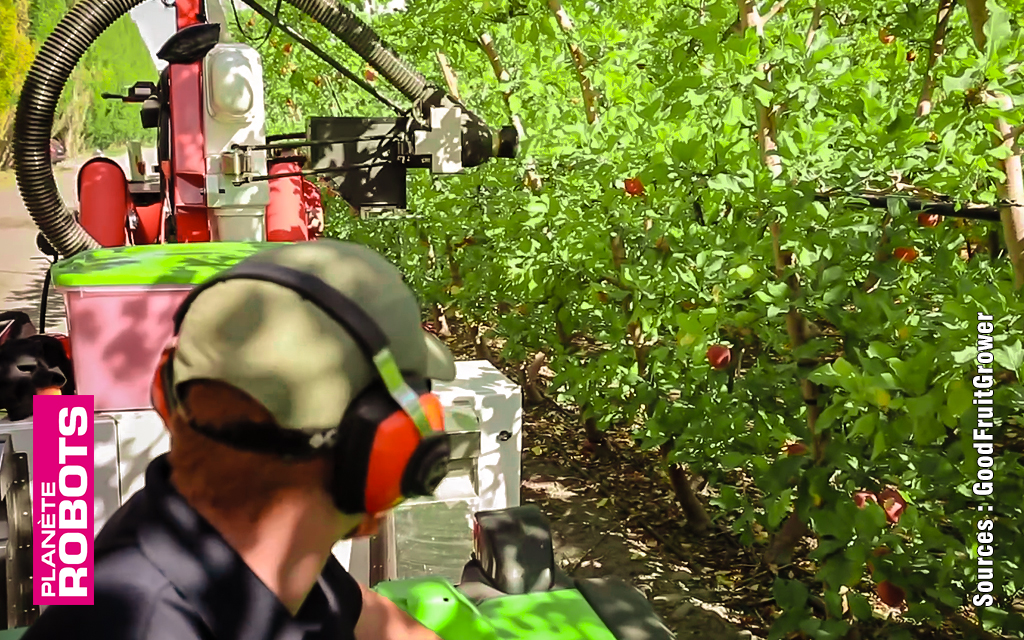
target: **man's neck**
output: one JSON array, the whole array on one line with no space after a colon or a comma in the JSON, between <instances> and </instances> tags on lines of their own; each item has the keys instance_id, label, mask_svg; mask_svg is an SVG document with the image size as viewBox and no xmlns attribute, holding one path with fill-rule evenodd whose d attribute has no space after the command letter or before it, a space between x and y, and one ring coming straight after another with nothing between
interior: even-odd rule
<instances>
[{"instance_id":1,"label":"man's neck","mask_svg":"<svg viewBox=\"0 0 1024 640\"><path fill-rule=\"evenodd\" d=\"M246 518L194 505L197 510L224 538L229 545L236 550L251 570L278 598L293 616L297 614L323 571L337 537L329 517L325 518L323 510L311 504L307 495L286 496L282 495L253 522Z\"/></svg>"}]
</instances>

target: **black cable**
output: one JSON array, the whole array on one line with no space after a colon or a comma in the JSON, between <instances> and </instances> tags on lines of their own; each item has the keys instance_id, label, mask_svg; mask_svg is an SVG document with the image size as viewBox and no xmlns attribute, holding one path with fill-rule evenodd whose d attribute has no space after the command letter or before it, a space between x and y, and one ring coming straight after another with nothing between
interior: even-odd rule
<instances>
[{"instance_id":1,"label":"black cable","mask_svg":"<svg viewBox=\"0 0 1024 640\"><path fill-rule=\"evenodd\" d=\"M402 117L408 116L410 111L404 110L383 95L362 78L359 77L330 56L319 47L288 26L280 22L277 15L273 15L254 0L241 0L274 26L296 41L323 61L389 108ZM281 0L277 0L279 5Z\"/></svg>"},{"instance_id":2,"label":"black cable","mask_svg":"<svg viewBox=\"0 0 1024 640\"><path fill-rule=\"evenodd\" d=\"M327 168L308 170L270 175L249 176L236 180L232 181L235 186L278 179L280 178L331 175L340 174L349 171L354 171L369 168L390 166L395 163L385 161L383 162L374 162L364 163L342 167L335 166Z\"/></svg>"},{"instance_id":3,"label":"black cable","mask_svg":"<svg viewBox=\"0 0 1024 640\"><path fill-rule=\"evenodd\" d=\"M232 11L237 27L242 38L252 43L255 42L253 38L247 34L241 24L240 20L234 0L229 0L231 5ZM273 23L269 23L267 31L257 44L253 46L258 49L263 47L269 39L274 27ZM281 8L282 0L276 0L274 16L278 16Z\"/></svg>"},{"instance_id":4,"label":"black cable","mask_svg":"<svg viewBox=\"0 0 1024 640\"><path fill-rule=\"evenodd\" d=\"M243 145L235 144L231 148L247 152L258 151L268 151L298 149L308 147L330 146L340 144L354 143L372 140L391 140L398 141L402 139L400 135L391 133L387 134L359 136L326 140L311 140L303 139L298 142L275 142L284 139L282 136L267 136L268 144L258 145ZM282 134L290 139L299 137L294 134ZM276 138L274 142L271 142L271 138ZM304 138L306 134L301 134Z\"/></svg>"},{"instance_id":5,"label":"black cable","mask_svg":"<svg viewBox=\"0 0 1024 640\"><path fill-rule=\"evenodd\" d=\"M45 333L47 308L49 289L51 281L52 267L54 260L47 269L44 279L42 291L42 297L40 307L40 315L38 333L43 334Z\"/></svg>"}]
</instances>

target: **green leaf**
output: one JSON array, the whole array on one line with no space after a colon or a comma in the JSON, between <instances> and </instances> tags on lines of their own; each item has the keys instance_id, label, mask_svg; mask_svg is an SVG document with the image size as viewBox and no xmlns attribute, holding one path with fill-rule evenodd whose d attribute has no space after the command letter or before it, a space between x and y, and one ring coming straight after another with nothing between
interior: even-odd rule
<instances>
[{"instance_id":1,"label":"green leaf","mask_svg":"<svg viewBox=\"0 0 1024 640\"><path fill-rule=\"evenodd\" d=\"M944 93L956 93L963 92L975 84L975 80L970 70L966 70L959 76L953 76L949 75L943 76L942 84Z\"/></svg>"},{"instance_id":2,"label":"green leaf","mask_svg":"<svg viewBox=\"0 0 1024 640\"><path fill-rule=\"evenodd\" d=\"M947 388L947 404L952 415L961 416L970 410L973 403L973 395L972 391L963 380L958 379L951 382Z\"/></svg>"},{"instance_id":3,"label":"green leaf","mask_svg":"<svg viewBox=\"0 0 1024 640\"><path fill-rule=\"evenodd\" d=\"M841 640L846 637L850 627L849 623L840 619L828 619L821 622L820 628L815 631L813 636L815 640Z\"/></svg>"},{"instance_id":4,"label":"green leaf","mask_svg":"<svg viewBox=\"0 0 1024 640\"><path fill-rule=\"evenodd\" d=\"M871 357L883 359L893 358L897 356L898 352L890 346L881 342L875 341L870 343L867 352Z\"/></svg>"},{"instance_id":5,"label":"green leaf","mask_svg":"<svg viewBox=\"0 0 1024 640\"><path fill-rule=\"evenodd\" d=\"M851 586L859 580L862 574L862 564L847 557L849 550L845 553L837 554L829 558L818 571L817 575L818 579L835 588L842 586Z\"/></svg>"},{"instance_id":6,"label":"green leaf","mask_svg":"<svg viewBox=\"0 0 1024 640\"><path fill-rule=\"evenodd\" d=\"M789 580L780 577L775 580L773 588L773 595L778 606L785 611L801 608L806 604L809 596L809 592L806 586L798 580Z\"/></svg>"},{"instance_id":7,"label":"green leaf","mask_svg":"<svg viewBox=\"0 0 1024 640\"><path fill-rule=\"evenodd\" d=\"M743 193L738 180L734 176L724 173L720 173L708 180L708 186L713 189L735 193Z\"/></svg>"},{"instance_id":8,"label":"green leaf","mask_svg":"<svg viewBox=\"0 0 1024 640\"><path fill-rule=\"evenodd\" d=\"M1013 342L993 351L993 356L996 363L1010 371L1015 372L1019 372L1024 362L1024 347L1019 339Z\"/></svg>"},{"instance_id":9,"label":"green leaf","mask_svg":"<svg viewBox=\"0 0 1024 640\"><path fill-rule=\"evenodd\" d=\"M736 126L742 121L744 108L742 99L738 96L733 96L730 101L722 120L726 126Z\"/></svg>"},{"instance_id":10,"label":"green leaf","mask_svg":"<svg viewBox=\"0 0 1024 640\"><path fill-rule=\"evenodd\" d=\"M997 52L1001 51L1012 36L1011 21L1007 12L996 2L987 2L986 7L989 11L989 17L984 26L984 32L986 36L986 54L991 59Z\"/></svg>"},{"instance_id":11,"label":"green leaf","mask_svg":"<svg viewBox=\"0 0 1024 640\"><path fill-rule=\"evenodd\" d=\"M870 620L874 614L870 603L864 595L856 592L849 592L846 594L848 604L853 615L857 620Z\"/></svg>"},{"instance_id":12,"label":"green leaf","mask_svg":"<svg viewBox=\"0 0 1024 640\"><path fill-rule=\"evenodd\" d=\"M748 265L743 264L739 266L734 269L734 273L737 278L741 280L747 280L751 278L754 274L754 270Z\"/></svg>"},{"instance_id":13,"label":"green leaf","mask_svg":"<svg viewBox=\"0 0 1024 640\"><path fill-rule=\"evenodd\" d=\"M828 429L837 419L846 412L846 405L842 402L837 402L827 407L819 416L817 423L818 428L822 430Z\"/></svg>"},{"instance_id":14,"label":"green leaf","mask_svg":"<svg viewBox=\"0 0 1024 640\"><path fill-rule=\"evenodd\" d=\"M886 441L885 436L882 430L878 430L875 435L874 444L871 456L871 460L875 460L886 448Z\"/></svg>"},{"instance_id":15,"label":"green leaf","mask_svg":"<svg viewBox=\"0 0 1024 640\"><path fill-rule=\"evenodd\" d=\"M779 526L785 517L788 515L791 503L792 489L786 489L779 498L773 501L769 499L767 513L769 526L773 529Z\"/></svg>"},{"instance_id":16,"label":"green leaf","mask_svg":"<svg viewBox=\"0 0 1024 640\"><path fill-rule=\"evenodd\" d=\"M843 614L842 605L842 597L837 590L828 589L824 595L824 600L829 614L836 618L841 618Z\"/></svg>"},{"instance_id":17,"label":"green leaf","mask_svg":"<svg viewBox=\"0 0 1024 640\"><path fill-rule=\"evenodd\" d=\"M878 414L873 412L869 412L858 419L854 424L850 432L850 436L861 436L869 439L874 433L878 423Z\"/></svg>"},{"instance_id":18,"label":"green leaf","mask_svg":"<svg viewBox=\"0 0 1024 640\"><path fill-rule=\"evenodd\" d=\"M833 362L833 368L838 376L845 381L851 380L858 376L858 371L854 365L844 358L840 357Z\"/></svg>"},{"instance_id":19,"label":"green leaf","mask_svg":"<svg viewBox=\"0 0 1024 640\"><path fill-rule=\"evenodd\" d=\"M886 132L891 135L906 130L913 122L913 118L912 114L900 112L897 116L887 127Z\"/></svg>"},{"instance_id":20,"label":"green leaf","mask_svg":"<svg viewBox=\"0 0 1024 640\"><path fill-rule=\"evenodd\" d=\"M867 502L864 508L857 509L854 521L855 523L855 528L858 538L862 540L871 540L882 531L886 524L886 515L882 508L873 502Z\"/></svg>"}]
</instances>

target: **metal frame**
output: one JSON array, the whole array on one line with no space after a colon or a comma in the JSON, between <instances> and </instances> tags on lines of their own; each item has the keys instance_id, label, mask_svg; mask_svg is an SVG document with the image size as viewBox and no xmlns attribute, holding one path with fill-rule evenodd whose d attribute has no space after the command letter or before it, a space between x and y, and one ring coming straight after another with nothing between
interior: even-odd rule
<instances>
[{"instance_id":1,"label":"metal frame","mask_svg":"<svg viewBox=\"0 0 1024 640\"><path fill-rule=\"evenodd\" d=\"M29 626L39 617L39 607L33 604L32 574L33 564L32 506L29 489L29 467L27 454L14 451L12 435L0 433L0 508L0 548L4 561L3 595L6 602L6 628L10 629Z\"/></svg>"}]
</instances>

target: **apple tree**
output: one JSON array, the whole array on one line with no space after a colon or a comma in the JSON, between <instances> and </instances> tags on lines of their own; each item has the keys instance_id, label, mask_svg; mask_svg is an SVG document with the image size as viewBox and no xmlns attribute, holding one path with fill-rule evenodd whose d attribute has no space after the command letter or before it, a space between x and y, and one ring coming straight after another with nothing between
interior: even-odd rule
<instances>
[{"instance_id":1,"label":"apple tree","mask_svg":"<svg viewBox=\"0 0 1024 640\"><path fill-rule=\"evenodd\" d=\"M374 16L371 23L392 47L494 125L515 122L525 134L519 161L495 161L456 177L409 172L409 214L361 219L337 198L328 198L330 233L372 245L394 260L437 314L472 329L480 353L519 368L526 390L579 410L583 437L597 442L607 429L630 430L640 448L658 450L670 479L697 473L710 482L716 496L705 505L680 481L673 482L694 532L720 522L775 567L798 553L815 569L798 580L777 580L774 637L839 638L872 615L871 591L913 621L1021 633L1024 623L1014 609L1024 584L1022 439L1024 348L1021 337L1024 227L1019 138L1024 120L1024 8L1019 1L837 2L718 0L573 1L456 0L443 3L412 3L404 12ZM268 105L274 133L302 130L306 115L388 115L384 108L335 71L275 31L261 47L267 69ZM974 390L980 313L992 317L996 457L992 498L998 566L992 605L976 606L978 551ZM316 26L284 6L281 16L362 75L364 64ZM244 14L239 24L258 37L267 25ZM917 210L919 202L943 204L954 217ZM536 374L543 364L557 375L545 383Z\"/></svg>"}]
</instances>

